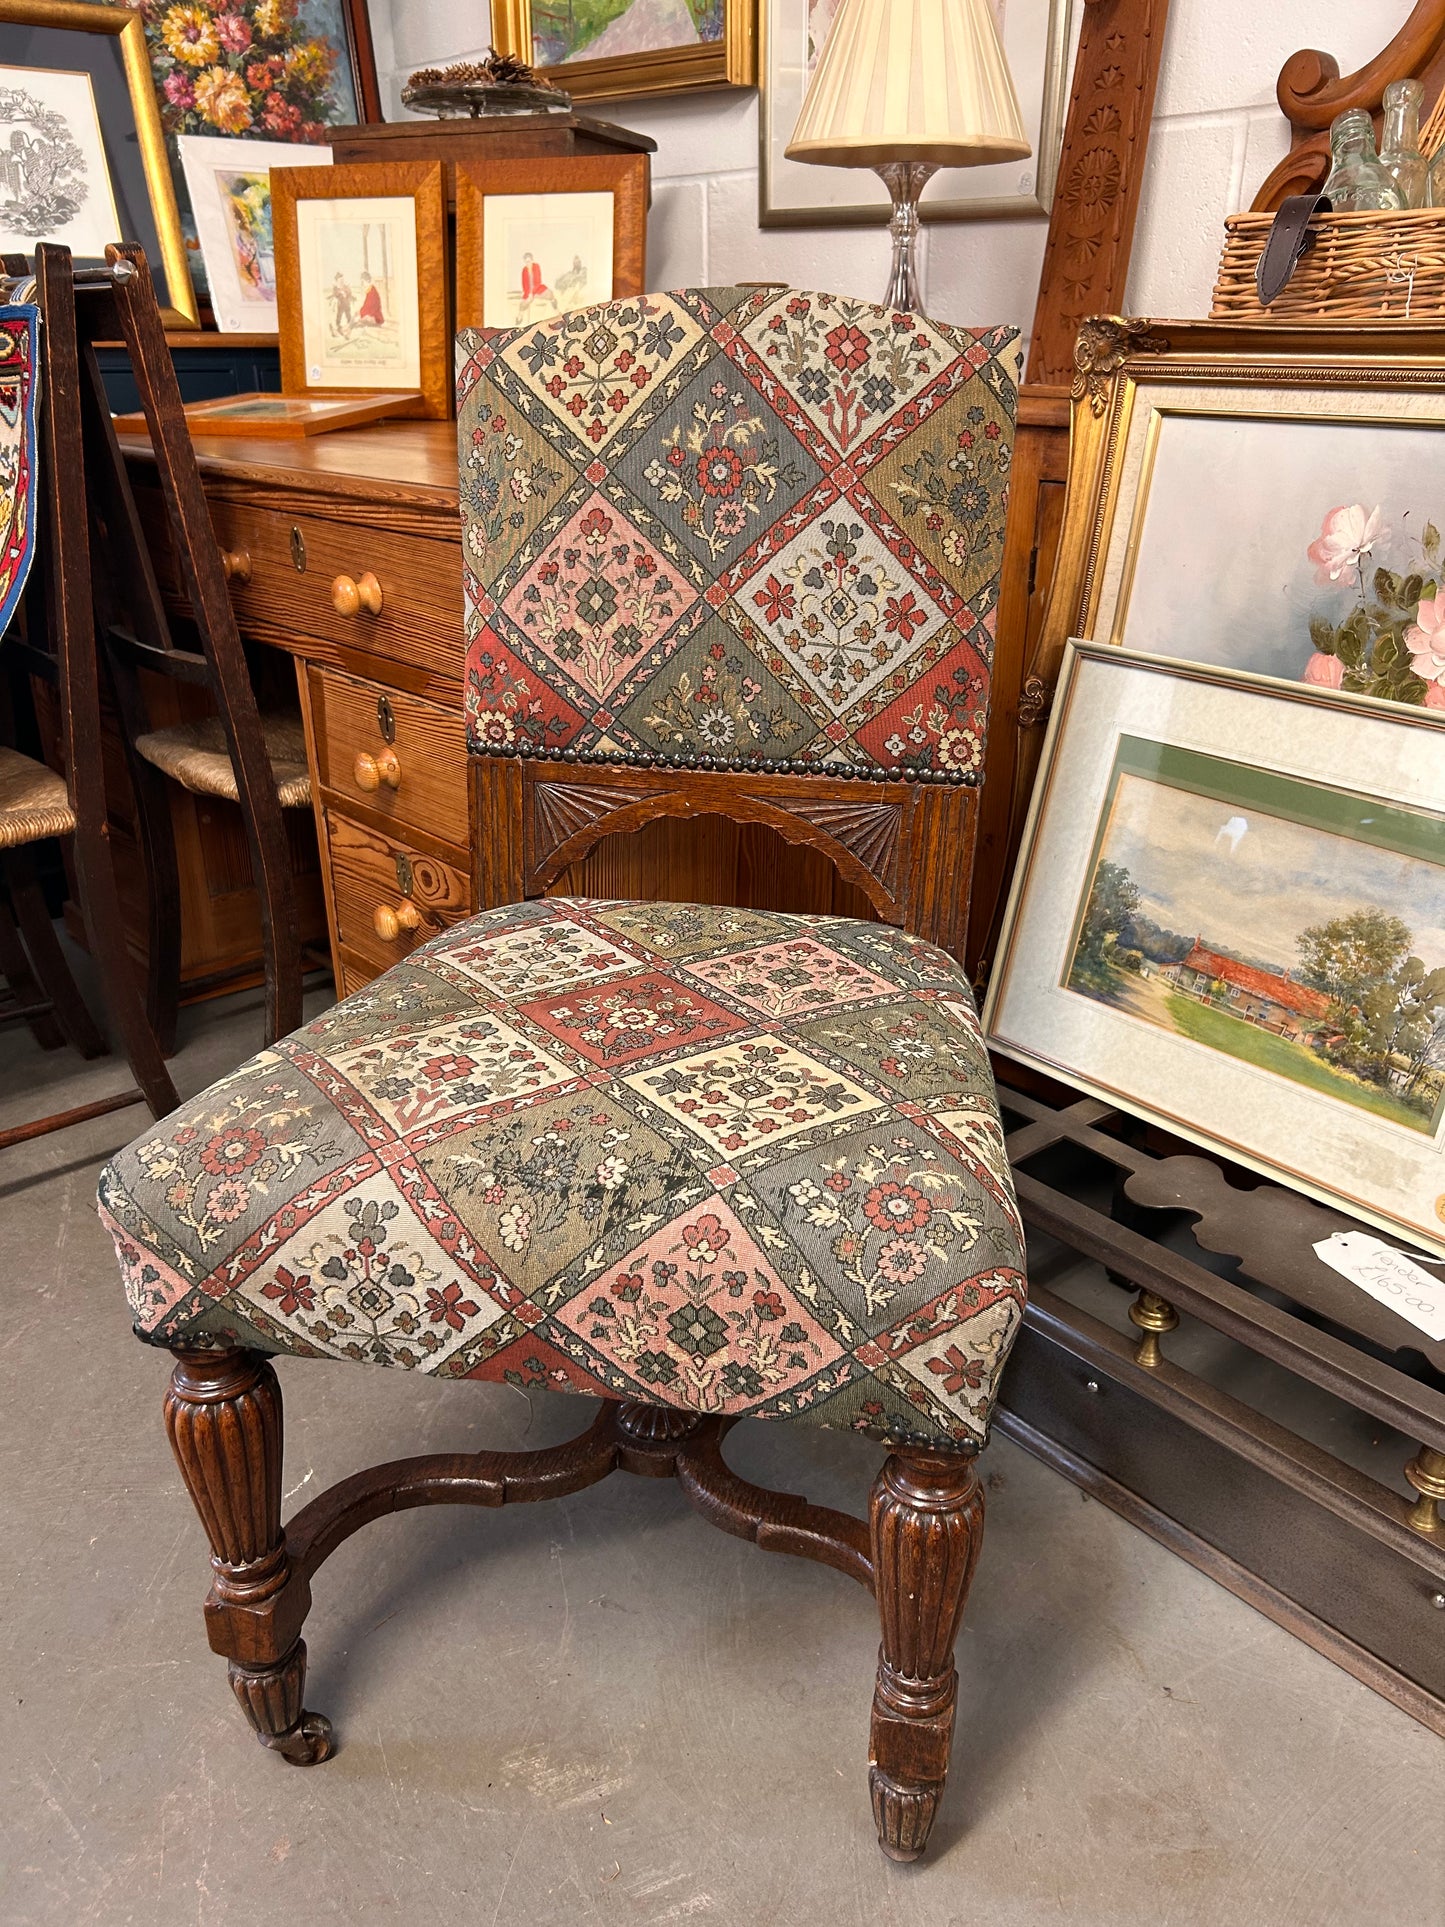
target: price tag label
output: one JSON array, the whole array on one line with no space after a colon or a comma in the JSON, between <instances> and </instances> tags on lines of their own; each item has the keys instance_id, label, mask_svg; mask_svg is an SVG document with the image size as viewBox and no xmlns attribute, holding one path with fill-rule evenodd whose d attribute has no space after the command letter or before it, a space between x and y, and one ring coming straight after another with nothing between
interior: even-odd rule
<instances>
[{"instance_id":1,"label":"price tag label","mask_svg":"<svg viewBox=\"0 0 1445 1927\"><path fill-rule=\"evenodd\" d=\"M1436 1340L1445 1340L1445 1279L1432 1274L1424 1265L1363 1231L1337 1234L1313 1246L1319 1259Z\"/></svg>"}]
</instances>

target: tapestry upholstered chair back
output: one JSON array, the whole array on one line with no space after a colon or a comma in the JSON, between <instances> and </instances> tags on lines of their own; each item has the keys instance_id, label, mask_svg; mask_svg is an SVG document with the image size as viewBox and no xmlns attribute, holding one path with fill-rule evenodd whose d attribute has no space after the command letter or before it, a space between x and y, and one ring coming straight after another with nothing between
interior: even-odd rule
<instances>
[{"instance_id":1,"label":"tapestry upholstered chair back","mask_svg":"<svg viewBox=\"0 0 1445 1927\"><path fill-rule=\"evenodd\" d=\"M479 892L483 907L540 893L607 832L659 815L733 811L823 848L882 918L958 949L983 752L1017 380L1016 330L949 326L829 294L727 286L619 301L504 332L458 337L459 433L467 624L466 707L469 749L478 760Z\"/></svg>"}]
</instances>

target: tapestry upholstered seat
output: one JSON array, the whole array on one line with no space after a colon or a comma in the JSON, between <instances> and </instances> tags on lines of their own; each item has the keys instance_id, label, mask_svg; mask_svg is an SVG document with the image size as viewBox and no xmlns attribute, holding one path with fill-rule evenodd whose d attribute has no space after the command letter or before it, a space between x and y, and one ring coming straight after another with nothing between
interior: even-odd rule
<instances>
[{"instance_id":1,"label":"tapestry upholstered seat","mask_svg":"<svg viewBox=\"0 0 1445 1927\"><path fill-rule=\"evenodd\" d=\"M918 1443L980 1443L1024 1297L1020 1234L985 1055L964 974L943 952L884 925L693 906L542 901L492 912L445 933L372 985L191 1101L116 1159L100 1183L139 1334L153 1343L340 1358L734 1415L800 1419Z\"/></svg>"},{"instance_id":2,"label":"tapestry upholstered seat","mask_svg":"<svg viewBox=\"0 0 1445 1927\"><path fill-rule=\"evenodd\" d=\"M330 1726L304 1707L304 1622L314 1570L344 1537L380 1513L439 1500L491 1504L576 1491L616 1469L675 1476L704 1517L769 1547L832 1563L876 1593L882 1626L869 1781L883 1850L905 1860L923 1850L946 1775L958 1685L951 1653L981 1537L983 1494L973 1467L1025 1301L1023 1244L990 1074L959 947L975 825L1017 360L1012 331L957 329L830 296L714 288L631 300L459 344L459 436L478 916L438 933L380 978L181 1107L107 1167L100 1188L139 1335L177 1355L165 1413L176 1456L212 1543L209 1636L261 1741L299 1764L327 1757ZM602 1401L583 1436L547 1452L431 1455L356 1474L282 1524L280 1353L552 1388ZM664 817L729 817L821 851L878 920L695 903L585 900L542 894L602 836ZM725 1429L741 1416L839 1426L890 1445L866 1522L747 1484L722 1458Z\"/></svg>"}]
</instances>

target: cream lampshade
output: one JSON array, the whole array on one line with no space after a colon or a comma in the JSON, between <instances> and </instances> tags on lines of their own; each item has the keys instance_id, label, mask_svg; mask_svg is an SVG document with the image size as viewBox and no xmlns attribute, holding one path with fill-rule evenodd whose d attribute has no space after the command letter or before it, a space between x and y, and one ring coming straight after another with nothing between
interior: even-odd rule
<instances>
[{"instance_id":1,"label":"cream lampshade","mask_svg":"<svg viewBox=\"0 0 1445 1927\"><path fill-rule=\"evenodd\" d=\"M786 154L792 159L823 164L870 167L880 173L893 196L894 269L887 299L899 308L919 309L915 257L918 194L939 166L976 166L1025 157L1031 153L990 0L841 0Z\"/></svg>"}]
</instances>

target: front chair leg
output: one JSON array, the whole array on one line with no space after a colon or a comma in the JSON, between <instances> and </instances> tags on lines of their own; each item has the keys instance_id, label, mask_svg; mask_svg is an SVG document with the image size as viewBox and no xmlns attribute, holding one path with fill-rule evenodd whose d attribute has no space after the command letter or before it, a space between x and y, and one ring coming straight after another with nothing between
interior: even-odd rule
<instances>
[{"instance_id":1,"label":"front chair leg","mask_svg":"<svg viewBox=\"0 0 1445 1927\"><path fill-rule=\"evenodd\" d=\"M870 1509L872 1548L882 1639L871 1726L870 1789L881 1849L899 1862L917 1859L926 1846L948 1772L957 1694L953 1649L982 1538L984 1498L971 1455L930 1453L904 1448L889 1456L873 1488Z\"/></svg>"},{"instance_id":2,"label":"front chair leg","mask_svg":"<svg viewBox=\"0 0 1445 1927\"><path fill-rule=\"evenodd\" d=\"M283 1420L280 1386L269 1361L259 1353L233 1350L213 1353L180 1351L163 1407L166 1427L181 1473L210 1540L214 1583L205 1606L211 1647L228 1658L231 1685L261 1743L296 1764L318 1764L333 1751L328 1720L303 1708L307 1648L298 1633L310 1598L307 1587L292 1576L281 1519Z\"/></svg>"}]
</instances>

